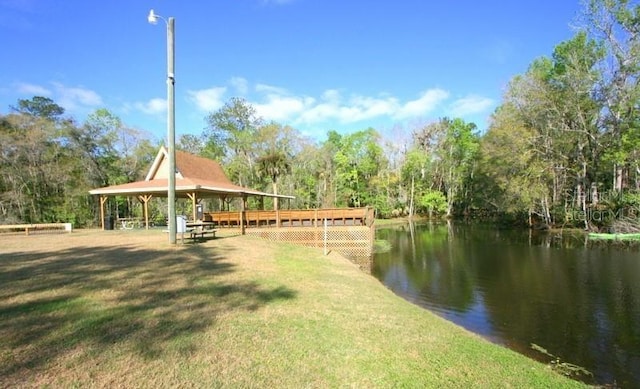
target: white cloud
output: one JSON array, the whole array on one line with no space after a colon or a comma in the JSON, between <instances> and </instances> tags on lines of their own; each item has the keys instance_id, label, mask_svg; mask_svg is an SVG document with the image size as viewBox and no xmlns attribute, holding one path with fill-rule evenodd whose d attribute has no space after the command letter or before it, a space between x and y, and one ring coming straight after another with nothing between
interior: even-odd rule
<instances>
[{"instance_id":1,"label":"white cloud","mask_svg":"<svg viewBox=\"0 0 640 389\"><path fill-rule=\"evenodd\" d=\"M395 98L375 98L360 96L353 96L345 103L337 90L328 90L323 93L322 98L322 102L314 105L300 114L294 121L298 123L311 124L332 120L336 120L342 123L352 123L390 114L396 109L397 103Z\"/></svg>"},{"instance_id":2,"label":"white cloud","mask_svg":"<svg viewBox=\"0 0 640 389\"><path fill-rule=\"evenodd\" d=\"M70 87L58 82L52 82L53 90L43 86L29 83L18 83L16 86L16 91L21 94L26 95L51 97L56 103L68 110L74 110L83 107L96 107L102 105L103 101L99 94L92 90L82 87Z\"/></svg>"},{"instance_id":3,"label":"white cloud","mask_svg":"<svg viewBox=\"0 0 640 389\"><path fill-rule=\"evenodd\" d=\"M403 119L423 116L431 112L437 108L439 104L448 98L450 94L446 91L441 89L431 89L422 93L422 94L418 99L406 102L398 110L393 116L397 118Z\"/></svg>"},{"instance_id":4,"label":"white cloud","mask_svg":"<svg viewBox=\"0 0 640 389\"><path fill-rule=\"evenodd\" d=\"M299 115L295 120L296 123L307 124L315 124L335 119L339 116L339 106L334 103L329 102L325 103L318 104L306 110Z\"/></svg>"},{"instance_id":5,"label":"white cloud","mask_svg":"<svg viewBox=\"0 0 640 389\"><path fill-rule=\"evenodd\" d=\"M72 87L63 84L59 82L50 82L50 87L23 82L14 84L16 92L21 95L28 95L29 97L40 96L51 98L55 103L64 108L67 112L76 114L81 113L86 113L87 110L99 108L104 105L102 98L97 92L82 86Z\"/></svg>"},{"instance_id":6,"label":"white cloud","mask_svg":"<svg viewBox=\"0 0 640 389\"><path fill-rule=\"evenodd\" d=\"M466 97L459 99L455 101L449 106L449 110L452 116L464 116L476 114L481 113L485 111L490 108L494 104L494 100L486 97L471 95Z\"/></svg>"},{"instance_id":7,"label":"white cloud","mask_svg":"<svg viewBox=\"0 0 640 389\"><path fill-rule=\"evenodd\" d=\"M261 93L269 95L286 95L290 93L285 89L280 87L278 87L265 84L257 84L255 87L255 91L259 93Z\"/></svg>"},{"instance_id":8,"label":"white cloud","mask_svg":"<svg viewBox=\"0 0 640 389\"><path fill-rule=\"evenodd\" d=\"M197 107L199 109L207 112L214 111L222 107L225 103L223 97L227 90L227 87L212 87L212 88L200 90L188 91L189 98Z\"/></svg>"},{"instance_id":9,"label":"white cloud","mask_svg":"<svg viewBox=\"0 0 640 389\"><path fill-rule=\"evenodd\" d=\"M304 96L293 96L287 90L283 88L258 83L255 87L255 91L262 95L260 101L252 104L256 110L257 114L267 120L282 121L289 121L298 116L313 105L315 101L313 98Z\"/></svg>"},{"instance_id":10,"label":"white cloud","mask_svg":"<svg viewBox=\"0 0 640 389\"><path fill-rule=\"evenodd\" d=\"M253 105L258 115L268 120L281 121L287 121L294 117L298 116L313 105L315 99L308 97L294 97L270 95L265 103L255 103Z\"/></svg>"},{"instance_id":11,"label":"white cloud","mask_svg":"<svg viewBox=\"0 0 640 389\"><path fill-rule=\"evenodd\" d=\"M355 94L347 95L337 89L326 89L317 96L312 96L294 93L282 87L260 83L253 85L242 77L234 77L228 81L228 86L212 87L208 89L189 91L189 99L202 111L211 112L219 109L225 105L227 89L246 93L246 99L255 109L258 115L268 121L276 121L280 123L301 126L317 126L359 124L375 126L380 122L399 121L415 119L424 119L430 116L462 116L482 113L493 105L494 101L485 97L471 95L448 103L451 94L444 89L436 88L425 90L412 100L404 100L389 94L380 94L376 96L368 96Z\"/></svg>"},{"instance_id":12,"label":"white cloud","mask_svg":"<svg viewBox=\"0 0 640 389\"><path fill-rule=\"evenodd\" d=\"M322 95L322 99L326 101L330 101L334 102L339 103L341 99L341 96L339 91L335 89L331 89L324 91Z\"/></svg>"},{"instance_id":13,"label":"white cloud","mask_svg":"<svg viewBox=\"0 0 640 389\"><path fill-rule=\"evenodd\" d=\"M38 85L26 83L18 83L16 86L17 92L24 95L39 96L51 96L52 92L45 87Z\"/></svg>"},{"instance_id":14,"label":"white cloud","mask_svg":"<svg viewBox=\"0 0 640 389\"><path fill-rule=\"evenodd\" d=\"M396 110L397 102L395 98L374 98L356 95L351 97L346 103L342 103L342 97L339 91L334 89L327 90L322 93L320 100L307 96L295 96L289 93L286 89L259 83L254 89L262 95L260 100L264 102L252 103L259 115L268 120L287 121L297 124L312 124L332 120L336 120L342 123L352 123L384 115L392 114Z\"/></svg>"},{"instance_id":15,"label":"white cloud","mask_svg":"<svg viewBox=\"0 0 640 389\"><path fill-rule=\"evenodd\" d=\"M328 89L323 92L318 99L312 97L294 95L284 88L263 84L258 84L253 88L259 95L256 101L251 102L260 116L268 120L282 121L294 124L311 125L334 121L344 124L356 123L379 118L407 119L421 117L429 114L441 106L444 101L449 98L449 93L441 89L431 89L423 92L417 99L404 102L394 96L387 95L371 96L354 95L344 98L338 89Z\"/></svg>"},{"instance_id":16,"label":"white cloud","mask_svg":"<svg viewBox=\"0 0 640 389\"><path fill-rule=\"evenodd\" d=\"M235 90L238 94L242 95L246 95L248 91L248 82L245 78L239 77L234 77L230 79L229 83Z\"/></svg>"},{"instance_id":17,"label":"white cloud","mask_svg":"<svg viewBox=\"0 0 640 389\"><path fill-rule=\"evenodd\" d=\"M167 100L162 98L154 98L146 102L139 102L134 104L134 108L146 114L155 115L166 112L167 106Z\"/></svg>"},{"instance_id":18,"label":"white cloud","mask_svg":"<svg viewBox=\"0 0 640 389\"><path fill-rule=\"evenodd\" d=\"M53 82L52 85L54 86L57 103L69 111L73 111L82 108L93 108L103 105L103 101L99 94L92 90L82 87L70 87L58 82Z\"/></svg>"},{"instance_id":19,"label":"white cloud","mask_svg":"<svg viewBox=\"0 0 640 389\"><path fill-rule=\"evenodd\" d=\"M398 109L398 102L395 97L376 98L361 96L354 96L350 101L350 106L343 110L344 116L340 119L344 122L360 121L381 116L393 115Z\"/></svg>"}]
</instances>

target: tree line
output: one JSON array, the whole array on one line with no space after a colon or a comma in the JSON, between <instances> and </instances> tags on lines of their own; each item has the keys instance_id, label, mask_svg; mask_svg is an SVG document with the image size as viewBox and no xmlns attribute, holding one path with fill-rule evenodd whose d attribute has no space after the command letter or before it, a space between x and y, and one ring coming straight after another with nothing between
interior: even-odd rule
<instances>
[{"instance_id":1,"label":"tree line","mask_svg":"<svg viewBox=\"0 0 640 389\"><path fill-rule=\"evenodd\" d=\"M640 7L627 0L590 0L585 3L582 25L571 39L558 44L550 55L533 60L526 72L516 76L510 82L487 130L481 133L474 124L459 118L444 118L413 128L405 143L386 139L372 127L348 134L328 130L325 141L312 140L293 127L261 119L248 101L233 97L224 106L206 117L207 127L200 135L188 134L179 137L176 148L220 161L231 181L253 189L296 196L282 206L294 208L374 207L378 217L422 214L434 217L497 219L517 223L548 226L602 227L623 219L637 224L640 201L640 40ZM89 189L143 179L161 144L141 131L127 127L117 116L103 108L93 112L82 124L64 115L64 110L47 97L36 96L28 100L19 100L7 115L0 115L0 214L3 223L69 221L79 226L97 224L97 200L88 194ZM135 199L117 198L109 203L111 213L119 215L140 212ZM252 199L252 208L273 208L273 199ZM155 202L152 211L160 221L165 217L166 204ZM210 203L209 208L230 208L234 203Z\"/></svg>"}]
</instances>

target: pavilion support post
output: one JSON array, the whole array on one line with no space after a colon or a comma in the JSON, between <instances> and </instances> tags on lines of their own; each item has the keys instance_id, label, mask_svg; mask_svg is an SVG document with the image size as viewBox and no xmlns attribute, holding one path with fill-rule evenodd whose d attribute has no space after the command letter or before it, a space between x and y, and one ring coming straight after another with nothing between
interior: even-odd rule
<instances>
[{"instance_id":1,"label":"pavilion support post","mask_svg":"<svg viewBox=\"0 0 640 389\"><path fill-rule=\"evenodd\" d=\"M275 196L273 198L274 211L278 211L279 209L279 204L278 202L279 200L277 196L277 186L274 182L273 187L273 191Z\"/></svg>"},{"instance_id":2,"label":"pavilion support post","mask_svg":"<svg viewBox=\"0 0 640 389\"><path fill-rule=\"evenodd\" d=\"M153 195L140 195L139 197L138 195L138 199L143 205L143 209L145 224L145 229L149 230L149 217L148 206L148 202L152 199Z\"/></svg>"},{"instance_id":3,"label":"pavilion support post","mask_svg":"<svg viewBox=\"0 0 640 389\"><path fill-rule=\"evenodd\" d=\"M188 198L192 201L192 219L193 221L197 220L197 214L196 210L197 202L197 196L196 192L191 192L193 193L187 193Z\"/></svg>"},{"instance_id":4,"label":"pavilion support post","mask_svg":"<svg viewBox=\"0 0 640 389\"><path fill-rule=\"evenodd\" d=\"M104 206L109 197L102 195L100 197L100 208L101 222L101 226L102 230L105 230L105 211Z\"/></svg>"},{"instance_id":5,"label":"pavilion support post","mask_svg":"<svg viewBox=\"0 0 640 389\"><path fill-rule=\"evenodd\" d=\"M240 221L241 235L245 235L246 233L245 228L246 208L246 203L247 197L246 195L242 195L241 204L240 217Z\"/></svg>"}]
</instances>

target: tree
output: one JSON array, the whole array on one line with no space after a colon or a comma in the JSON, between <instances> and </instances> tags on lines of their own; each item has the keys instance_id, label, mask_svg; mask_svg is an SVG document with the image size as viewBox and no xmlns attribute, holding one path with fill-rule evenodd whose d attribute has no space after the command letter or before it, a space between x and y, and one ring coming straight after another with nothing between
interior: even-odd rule
<instances>
[{"instance_id":1,"label":"tree","mask_svg":"<svg viewBox=\"0 0 640 389\"><path fill-rule=\"evenodd\" d=\"M476 128L475 124L465 122L460 118L453 119L443 118L426 126L414 134L414 146L416 151L426 154L428 163L422 160L416 155L412 156L411 163L419 165L422 172L429 165L431 169L427 174L421 173L422 180L432 183L425 185L419 185L420 189L427 189L441 190L447 199L446 217L453 216L456 203L460 204L462 210L469 202L469 191L465 189L470 185L470 181L472 177L479 144L478 136L474 132ZM417 167L413 167L410 171L415 172Z\"/></svg>"},{"instance_id":2,"label":"tree","mask_svg":"<svg viewBox=\"0 0 640 389\"><path fill-rule=\"evenodd\" d=\"M416 198L420 198L428 192L432 191L430 183L427 179L427 174L430 169L430 165L429 154L415 144L411 149L406 152L404 162L401 171L401 178L405 185L409 190L409 216L416 214Z\"/></svg>"},{"instance_id":3,"label":"tree","mask_svg":"<svg viewBox=\"0 0 640 389\"><path fill-rule=\"evenodd\" d=\"M244 100L240 98L232 98L224 107L209 115L207 119L209 126L204 135L205 143L205 151L210 155L215 156L221 159L230 178L242 186L252 187L256 182L257 175L255 167L257 156L254 146L259 127L262 125L262 119L258 117L254 108Z\"/></svg>"},{"instance_id":4,"label":"tree","mask_svg":"<svg viewBox=\"0 0 640 389\"><path fill-rule=\"evenodd\" d=\"M535 132L529 147L537 153L537 159L548 178L548 194L540 199L541 214L546 224L553 224L558 217L563 217L571 206L586 211L588 191L596 189L598 180L598 161L602 140L597 124L600 108L594 99L594 86L602 76L595 66L602 57L602 51L597 43L589 40L584 33L578 33L575 37L556 46L551 58L542 57L534 61L525 75L516 77L511 83L505 96L506 103L515 108L521 125Z\"/></svg>"},{"instance_id":5,"label":"tree","mask_svg":"<svg viewBox=\"0 0 640 389\"><path fill-rule=\"evenodd\" d=\"M18 107L11 107L16 112L54 121L58 120L64 113L64 108L58 105L52 100L46 97L38 96L34 96L31 100L22 99L18 100Z\"/></svg>"},{"instance_id":6,"label":"tree","mask_svg":"<svg viewBox=\"0 0 640 389\"><path fill-rule=\"evenodd\" d=\"M273 193L277 195L278 193L278 179L281 175L290 173L291 170L290 159L284 152L277 150L273 150L258 158L258 167L260 174L268 176L271 180L273 188ZM277 196L274 200L274 210L278 210L278 202Z\"/></svg>"},{"instance_id":7,"label":"tree","mask_svg":"<svg viewBox=\"0 0 640 389\"><path fill-rule=\"evenodd\" d=\"M291 173L291 167L293 143L297 137L295 130L287 126L284 127L276 123L270 123L259 128L257 140L260 154L257 159L258 167L258 175L262 177L268 177L271 183L274 194L278 194L278 179L282 176ZM278 210L278 198L273 198L273 209Z\"/></svg>"},{"instance_id":8,"label":"tree","mask_svg":"<svg viewBox=\"0 0 640 389\"><path fill-rule=\"evenodd\" d=\"M57 122L47 117L35 116L30 113L15 113L0 118L0 182L0 210L6 219L18 222L52 222L61 221L55 211L63 202L65 188L69 187L69 157L61 139L61 129Z\"/></svg>"},{"instance_id":9,"label":"tree","mask_svg":"<svg viewBox=\"0 0 640 389\"><path fill-rule=\"evenodd\" d=\"M379 135L373 128L342 136L337 136L337 133L330 134L329 142L336 143L338 147L333 159L335 166L336 182L337 206L361 207L367 205L373 205L374 199L382 189L374 179L382 169L386 167L387 161L379 144Z\"/></svg>"},{"instance_id":10,"label":"tree","mask_svg":"<svg viewBox=\"0 0 640 389\"><path fill-rule=\"evenodd\" d=\"M73 148L73 153L80 163L75 164L74 176L78 177L78 184L70 191L79 198L84 198L88 189L131 182L141 179L150 165L157 150L157 145L153 145L150 141L143 138L143 132L127 127L118 116L103 108L95 111L89 115L82 126L71 126L66 130L68 138L69 147ZM137 205L133 197L110 199L111 213L116 215L123 214L131 214ZM90 201L87 206L97 209L98 205Z\"/></svg>"},{"instance_id":11,"label":"tree","mask_svg":"<svg viewBox=\"0 0 640 389\"><path fill-rule=\"evenodd\" d=\"M528 223L532 224L531 216L536 214L545 219L548 213L545 204L549 189L548 184L551 180L552 171L545 162L544 155L537 151L535 146L539 137L535 130L527 126L516 107L509 104L504 104L493 113L491 125L487 133L482 137L480 153L481 158L480 167L480 175L483 179L483 201L486 209L501 216L510 215L517 215L522 212L528 215Z\"/></svg>"},{"instance_id":12,"label":"tree","mask_svg":"<svg viewBox=\"0 0 640 389\"><path fill-rule=\"evenodd\" d=\"M603 76L596 87L596 96L603 109L599 124L606 132L609 142L605 159L611 166L613 174L612 186L615 191L622 191L624 184L624 177L632 167L636 171L636 175L640 174L640 164L637 157L640 144L638 127L639 117L640 85L638 79L640 68L640 6L627 0L590 0L586 3L585 22L583 29L591 38L601 43L607 55L599 64Z\"/></svg>"},{"instance_id":13,"label":"tree","mask_svg":"<svg viewBox=\"0 0 640 389\"><path fill-rule=\"evenodd\" d=\"M538 214L547 225L560 222L574 207L586 213L588 198L597 199L597 189L603 175L600 168L603 152L606 148L604 133L600 125L603 106L597 102L597 85L604 79L598 64L603 60L605 53L600 43L590 39L586 33L580 31L571 39L556 46L551 57L544 57L535 59L525 74L514 77L505 93L503 106L497 110L491 127L487 134L484 153L487 158L494 158L494 163L517 167L521 169L511 173L513 183L517 183L517 191L526 191L527 186L536 189L527 194L521 193L522 197L500 184L499 175L492 174L500 170L495 168L485 169L485 176L494 179L505 195L509 193L525 202L520 204L529 215ZM526 162L521 164L517 157L508 154L510 148L515 149ZM502 208L513 210L514 201L507 201ZM526 145L518 136L528 139ZM519 135L514 137L509 135L508 131ZM504 142L499 148L496 142Z\"/></svg>"},{"instance_id":14,"label":"tree","mask_svg":"<svg viewBox=\"0 0 640 389\"><path fill-rule=\"evenodd\" d=\"M209 155L208 151L205 147L205 145L201 137L191 134L184 134L180 136L180 137L176 146L177 149L196 155L207 156L205 157L215 158L215 152L213 155Z\"/></svg>"},{"instance_id":15,"label":"tree","mask_svg":"<svg viewBox=\"0 0 640 389\"><path fill-rule=\"evenodd\" d=\"M302 138L297 152L292 154L291 167L291 174L285 177L283 183L284 193L296 195L293 203L296 208L310 208L329 207L333 206L329 202L329 195L334 192L331 190L332 180L332 170L327 168L326 163L330 165L333 155L326 152L326 150L311 140Z\"/></svg>"},{"instance_id":16,"label":"tree","mask_svg":"<svg viewBox=\"0 0 640 389\"><path fill-rule=\"evenodd\" d=\"M83 126L79 127L72 127L68 129L68 134L74 146L84 162L84 167L88 172L89 184L97 186L106 186L128 182L121 174L118 168L117 163L119 156L115 144L118 137L118 133L123 126L121 120L106 109L98 109L88 116Z\"/></svg>"},{"instance_id":17,"label":"tree","mask_svg":"<svg viewBox=\"0 0 640 389\"><path fill-rule=\"evenodd\" d=\"M323 142L320 149L318 178L320 187L319 191L321 199L320 203L324 207L337 207L339 202L338 197L338 192L339 180L336 159L336 155L342 147L342 135L337 132L332 130L327 133L327 140Z\"/></svg>"},{"instance_id":18,"label":"tree","mask_svg":"<svg viewBox=\"0 0 640 389\"><path fill-rule=\"evenodd\" d=\"M426 190L421 196L417 204L422 208L427 210L429 217L432 217L434 213L441 213L446 212L447 208L447 201L445 196L440 191L430 190Z\"/></svg>"},{"instance_id":19,"label":"tree","mask_svg":"<svg viewBox=\"0 0 640 389\"><path fill-rule=\"evenodd\" d=\"M468 204L468 192L464 189L469 184L473 174L475 161L479 147L479 141L477 135L473 132L477 129L474 123L466 123L461 119L457 118L452 121L448 127L444 141L440 148L439 153L440 161L443 165L444 179L444 184L446 189L447 207L446 213L447 217L452 217L455 202L459 201L464 205Z\"/></svg>"}]
</instances>

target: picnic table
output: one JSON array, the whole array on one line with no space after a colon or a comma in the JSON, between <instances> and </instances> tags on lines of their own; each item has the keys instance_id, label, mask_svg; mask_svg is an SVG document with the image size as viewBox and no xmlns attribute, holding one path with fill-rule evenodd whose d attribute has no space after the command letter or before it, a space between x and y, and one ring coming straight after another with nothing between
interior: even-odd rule
<instances>
[{"instance_id":1,"label":"picnic table","mask_svg":"<svg viewBox=\"0 0 640 389\"><path fill-rule=\"evenodd\" d=\"M117 220L120 225L121 225L120 229L127 230L129 230L135 228L141 228L144 224L144 223L143 219L135 217L126 217L122 218L118 218Z\"/></svg>"},{"instance_id":2,"label":"picnic table","mask_svg":"<svg viewBox=\"0 0 640 389\"><path fill-rule=\"evenodd\" d=\"M201 238L204 238L206 234L211 234L212 237L215 238L215 233L218 231L215 228L215 222L199 221L195 221L191 222L186 222L186 232L189 232L190 239L195 239L199 234Z\"/></svg>"}]
</instances>

